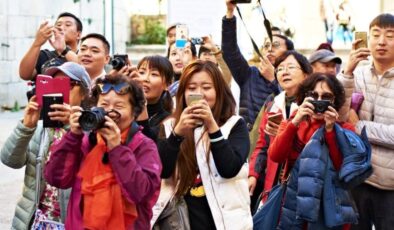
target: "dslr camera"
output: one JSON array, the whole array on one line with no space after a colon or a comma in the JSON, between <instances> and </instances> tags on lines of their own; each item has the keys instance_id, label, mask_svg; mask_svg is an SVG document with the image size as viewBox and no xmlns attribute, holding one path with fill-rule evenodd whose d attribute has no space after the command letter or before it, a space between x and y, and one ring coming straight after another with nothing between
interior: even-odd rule
<instances>
[{"instance_id":1,"label":"dslr camera","mask_svg":"<svg viewBox=\"0 0 394 230\"><path fill-rule=\"evenodd\" d=\"M126 54L115 54L111 60L111 64L113 68L114 69L119 71L122 68L126 65L128 64L128 55Z\"/></svg>"},{"instance_id":2,"label":"dslr camera","mask_svg":"<svg viewBox=\"0 0 394 230\"><path fill-rule=\"evenodd\" d=\"M329 108L327 107L331 105L331 101L329 100L314 100L309 102L311 102L312 105L313 103L314 108L314 112L317 113L323 113Z\"/></svg>"},{"instance_id":3,"label":"dslr camera","mask_svg":"<svg viewBox=\"0 0 394 230\"><path fill-rule=\"evenodd\" d=\"M99 129L103 127L105 122L105 117L108 113L101 107L94 107L90 109L92 110L86 110L82 111L82 115L79 118L79 123L83 131L90 131Z\"/></svg>"}]
</instances>

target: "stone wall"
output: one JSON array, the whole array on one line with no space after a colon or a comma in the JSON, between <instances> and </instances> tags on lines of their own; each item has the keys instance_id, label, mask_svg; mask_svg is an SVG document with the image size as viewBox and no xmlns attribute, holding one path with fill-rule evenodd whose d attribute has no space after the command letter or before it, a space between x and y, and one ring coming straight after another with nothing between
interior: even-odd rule
<instances>
[{"instance_id":1,"label":"stone wall","mask_svg":"<svg viewBox=\"0 0 394 230\"><path fill-rule=\"evenodd\" d=\"M5 107L12 107L16 102L23 107L27 102L25 94L27 87L27 83L19 79L18 70L19 62L32 43L35 37L36 31L43 20L48 19L54 22L58 14L65 11L70 12L78 16L82 20L84 28L83 34L94 32L100 33L110 37L111 29L108 25L111 25L110 9L111 5L111 1L87 0L64 0L60 1L46 0L0 0L0 106ZM124 0L113 0L114 12L114 19L112 24L114 25L114 42L115 52L124 53L126 50L126 42L129 38L129 16L127 10L126 4ZM106 5L106 18L104 18L104 2ZM105 19L107 22L105 27L104 25ZM45 47L50 48L46 43ZM108 40L112 43L112 38Z\"/></svg>"}]
</instances>

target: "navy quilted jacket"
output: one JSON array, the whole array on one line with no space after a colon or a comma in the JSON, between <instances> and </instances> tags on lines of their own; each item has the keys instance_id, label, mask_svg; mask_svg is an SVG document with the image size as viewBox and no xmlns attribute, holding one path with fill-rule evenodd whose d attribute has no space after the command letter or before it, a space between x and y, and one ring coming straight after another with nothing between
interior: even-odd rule
<instances>
[{"instance_id":1,"label":"navy quilted jacket","mask_svg":"<svg viewBox=\"0 0 394 230\"><path fill-rule=\"evenodd\" d=\"M236 18L227 19L225 16L222 21L222 47L223 57L231 72L235 81L236 81L241 90L240 99L240 114L246 121L249 129L251 129L257 116L267 97L272 93L279 94L279 89L276 79L272 82L267 81L260 73L257 67L253 66L249 66L239 49L237 42L236 25Z\"/></svg>"},{"instance_id":2,"label":"navy quilted jacket","mask_svg":"<svg viewBox=\"0 0 394 230\"><path fill-rule=\"evenodd\" d=\"M372 169L370 159L371 153L369 144L364 131L361 138L351 131L342 129L339 125L335 125L335 129L338 146L343 156L343 163L339 172L336 172L329 156L328 148L324 141L324 127L317 130L300 155L293 168L289 180L279 225L279 229L288 230L299 229L303 229L303 223L308 221L308 229L341 229L341 226L347 223L357 223L358 215L348 191L345 187L355 186L363 182L372 173Z\"/></svg>"}]
</instances>

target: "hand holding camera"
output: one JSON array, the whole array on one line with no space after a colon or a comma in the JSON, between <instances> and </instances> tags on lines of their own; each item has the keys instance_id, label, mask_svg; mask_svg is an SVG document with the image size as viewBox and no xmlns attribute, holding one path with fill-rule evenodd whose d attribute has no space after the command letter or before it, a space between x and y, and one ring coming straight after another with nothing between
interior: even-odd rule
<instances>
[{"instance_id":1,"label":"hand holding camera","mask_svg":"<svg viewBox=\"0 0 394 230\"><path fill-rule=\"evenodd\" d=\"M50 39L53 34L54 28L54 26L50 24L48 20L46 20L42 23L41 23L39 28L36 34L34 44L40 47L45 44L46 40L47 42L49 38Z\"/></svg>"},{"instance_id":2,"label":"hand holding camera","mask_svg":"<svg viewBox=\"0 0 394 230\"><path fill-rule=\"evenodd\" d=\"M40 117L40 110L39 106L37 102L37 98L34 94L34 96L32 96L27 105L24 112L23 125L29 128L33 128L37 126L37 123Z\"/></svg>"}]
</instances>

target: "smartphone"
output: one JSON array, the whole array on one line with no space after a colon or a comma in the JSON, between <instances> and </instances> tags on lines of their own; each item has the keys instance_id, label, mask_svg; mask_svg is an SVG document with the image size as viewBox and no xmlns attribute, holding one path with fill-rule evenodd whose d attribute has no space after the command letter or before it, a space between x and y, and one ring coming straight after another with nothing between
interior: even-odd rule
<instances>
[{"instance_id":1,"label":"smartphone","mask_svg":"<svg viewBox=\"0 0 394 230\"><path fill-rule=\"evenodd\" d=\"M186 102L187 106L190 106L197 102L203 98L203 95L201 94L189 94L186 99Z\"/></svg>"},{"instance_id":2,"label":"smartphone","mask_svg":"<svg viewBox=\"0 0 394 230\"><path fill-rule=\"evenodd\" d=\"M362 41L356 44L356 49L363 48L367 48L367 32L363 31L356 31L354 36L355 40L359 39L363 40Z\"/></svg>"},{"instance_id":3,"label":"smartphone","mask_svg":"<svg viewBox=\"0 0 394 230\"><path fill-rule=\"evenodd\" d=\"M63 95L60 93L55 93L53 94L44 94L43 97L43 105L42 109L43 123L43 127L52 127L59 128L63 126L62 122L58 121L55 121L51 120L48 114L48 112L50 112L55 111L49 107L53 104L63 104Z\"/></svg>"},{"instance_id":4,"label":"smartphone","mask_svg":"<svg viewBox=\"0 0 394 230\"><path fill-rule=\"evenodd\" d=\"M177 24L176 27L176 36L175 47L178 48L183 48L185 47L188 40L189 34L188 28L186 24Z\"/></svg>"},{"instance_id":5,"label":"smartphone","mask_svg":"<svg viewBox=\"0 0 394 230\"><path fill-rule=\"evenodd\" d=\"M63 97L63 101L68 104L69 103L70 83L70 78L66 77L60 77L52 78L51 76L45 75L38 75L36 79L36 90L37 102L40 108L41 107L43 106L43 95L47 94L60 93Z\"/></svg>"},{"instance_id":6,"label":"smartphone","mask_svg":"<svg viewBox=\"0 0 394 230\"><path fill-rule=\"evenodd\" d=\"M275 123L276 124L280 124L283 119L283 117L282 113L276 113L274 114L268 115L268 120Z\"/></svg>"}]
</instances>

